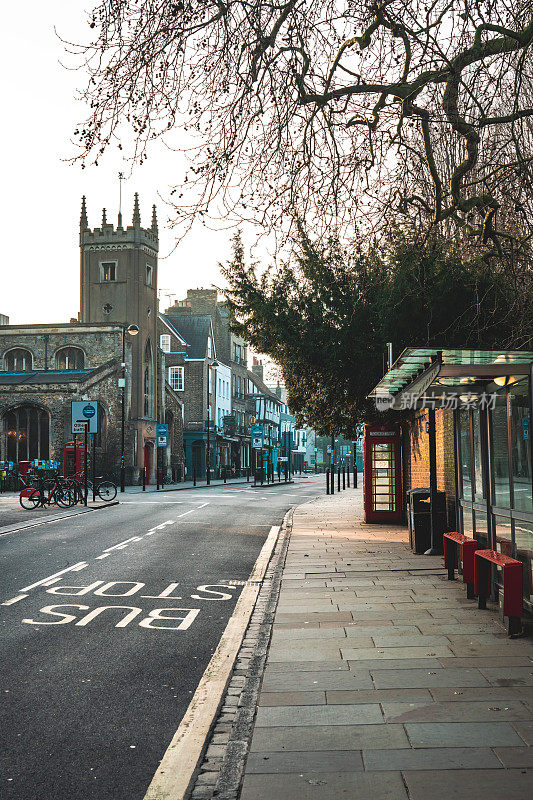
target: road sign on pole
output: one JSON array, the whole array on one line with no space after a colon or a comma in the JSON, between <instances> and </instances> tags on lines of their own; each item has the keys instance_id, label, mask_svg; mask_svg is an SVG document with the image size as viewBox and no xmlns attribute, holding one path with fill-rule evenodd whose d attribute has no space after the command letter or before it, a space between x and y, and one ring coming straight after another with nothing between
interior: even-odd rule
<instances>
[{"instance_id":1,"label":"road sign on pole","mask_svg":"<svg viewBox=\"0 0 533 800\"><path fill-rule=\"evenodd\" d=\"M259 449L259 450L263 448L263 443L264 431L263 426L251 426L251 440L252 449Z\"/></svg>"},{"instance_id":2,"label":"road sign on pole","mask_svg":"<svg viewBox=\"0 0 533 800\"><path fill-rule=\"evenodd\" d=\"M98 433L98 406L97 401L83 400L85 401L71 401L71 433L82 433L86 431L93 434Z\"/></svg>"},{"instance_id":3,"label":"road sign on pole","mask_svg":"<svg viewBox=\"0 0 533 800\"><path fill-rule=\"evenodd\" d=\"M169 426L166 424L157 424L157 447L164 447L168 446L169 442Z\"/></svg>"}]
</instances>

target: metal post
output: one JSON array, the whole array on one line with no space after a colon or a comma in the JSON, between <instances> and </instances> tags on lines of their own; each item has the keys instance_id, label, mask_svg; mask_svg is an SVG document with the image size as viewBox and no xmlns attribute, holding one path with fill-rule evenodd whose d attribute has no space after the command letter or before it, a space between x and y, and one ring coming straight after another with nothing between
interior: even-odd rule
<instances>
[{"instance_id":1,"label":"metal post","mask_svg":"<svg viewBox=\"0 0 533 800\"><path fill-rule=\"evenodd\" d=\"M224 476L223 481L225 485L227 481L227 469L224 465L223 472L224 472Z\"/></svg>"},{"instance_id":2,"label":"metal post","mask_svg":"<svg viewBox=\"0 0 533 800\"><path fill-rule=\"evenodd\" d=\"M349 459L346 468L347 487L348 488L350 488L350 474Z\"/></svg>"},{"instance_id":3,"label":"metal post","mask_svg":"<svg viewBox=\"0 0 533 800\"><path fill-rule=\"evenodd\" d=\"M437 555L441 553L440 549L437 542L437 515L436 511L437 495L437 477L436 454L436 430L435 409L429 407L428 412L428 427L429 461L430 485L430 517L431 539L431 547L424 553L427 555Z\"/></svg>"},{"instance_id":4,"label":"metal post","mask_svg":"<svg viewBox=\"0 0 533 800\"><path fill-rule=\"evenodd\" d=\"M346 488L346 480L345 469L343 466L342 474L343 490L347 489Z\"/></svg>"},{"instance_id":5,"label":"metal post","mask_svg":"<svg viewBox=\"0 0 533 800\"><path fill-rule=\"evenodd\" d=\"M125 334L126 330L125 326L122 326L122 368L121 366L122 376L121 403L121 456L120 479L120 491L122 494L125 490L125 378L126 374L125 365Z\"/></svg>"},{"instance_id":6,"label":"metal post","mask_svg":"<svg viewBox=\"0 0 533 800\"><path fill-rule=\"evenodd\" d=\"M142 471L142 490L143 492L146 491L146 467L143 466Z\"/></svg>"},{"instance_id":7,"label":"metal post","mask_svg":"<svg viewBox=\"0 0 533 800\"><path fill-rule=\"evenodd\" d=\"M330 478L330 473L329 469L330 468L326 469L326 494L329 495L330 493L330 488L329 484Z\"/></svg>"},{"instance_id":8,"label":"metal post","mask_svg":"<svg viewBox=\"0 0 533 800\"><path fill-rule=\"evenodd\" d=\"M358 469L354 458L354 466L353 479L353 483L354 489L359 487L358 486Z\"/></svg>"},{"instance_id":9,"label":"metal post","mask_svg":"<svg viewBox=\"0 0 533 800\"><path fill-rule=\"evenodd\" d=\"M197 468L193 467L193 486L196 486L196 469Z\"/></svg>"},{"instance_id":10,"label":"metal post","mask_svg":"<svg viewBox=\"0 0 533 800\"><path fill-rule=\"evenodd\" d=\"M85 425L84 436L84 506L87 506L88 486L88 434L89 422L87 421Z\"/></svg>"},{"instance_id":11,"label":"metal post","mask_svg":"<svg viewBox=\"0 0 533 800\"><path fill-rule=\"evenodd\" d=\"M92 500L94 504L96 497L96 455L95 440L95 436L93 433L92 442Z\"/></svg>"},{"instance_id":12,"label":"metal post","mask_svg":"<svg viewBox=\"0 0 533 800\"><path fill-rule=\"evenodd\" d=\"M337 471L337 491L340 492L340 466L338 466Z\"/></svg>"}]
</instances>

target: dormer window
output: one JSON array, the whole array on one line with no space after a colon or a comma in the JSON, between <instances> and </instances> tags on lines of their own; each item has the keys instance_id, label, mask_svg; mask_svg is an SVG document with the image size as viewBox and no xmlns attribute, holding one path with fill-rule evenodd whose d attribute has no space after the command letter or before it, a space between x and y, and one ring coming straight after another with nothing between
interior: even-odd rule
<instances>
[{"instance_id":1,"label":"dormer window","mask_svg":"<svg viewBox=\"0 0 533 800\"><path fill-rule=\"evenodd\" d=\"M100 282L116 282L117 278L117 262L101 262L100 265Z\"/></svg>"}]
</instances>

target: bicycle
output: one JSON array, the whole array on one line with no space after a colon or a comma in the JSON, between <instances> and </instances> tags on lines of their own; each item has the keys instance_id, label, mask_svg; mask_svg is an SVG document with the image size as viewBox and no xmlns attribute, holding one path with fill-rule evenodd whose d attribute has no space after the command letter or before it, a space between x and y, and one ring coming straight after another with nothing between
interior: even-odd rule
<instances>
[{"instance_id":1,"label":"bicycle","mask_svg":"<svg viewBox=\"0 0 533 800\"><path fill-rule=\"evenodd\" d=\"M117 487L111 480L104 480L102 476L97 476L95 479L96 483L94 488L94 492L103 502L110 502L114 500L117 494ZM76 473L71 479L76 496L76 502L83 502L85 494L85 481L82 473ZM87 492L93 489L93 482L87 479Z\"/></svg>"},{"instance_id":2,"label":"bicycle","mask_svg":"<svg viewBox=\"0 0 533 800\"><path fill-rule=\"evenodd\" d=\"M53 484L46 495L46 488L43 481L37 488L28 487L22 490L19 496L20 505L26 510L34 510L40 507L50 506L55 503L59 506L65 508L71 507L75 502L74 494L70 488L63 483L57 477L48 482Z\"/></svg>"}]
</instances>

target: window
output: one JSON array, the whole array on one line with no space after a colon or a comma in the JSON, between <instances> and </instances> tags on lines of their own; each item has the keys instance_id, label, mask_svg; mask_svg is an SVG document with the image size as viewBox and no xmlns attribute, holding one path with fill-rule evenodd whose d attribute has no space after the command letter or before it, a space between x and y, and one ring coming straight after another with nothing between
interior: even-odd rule
<instances>
[{"instance_id":1,"label":"window","mask_svg":"<svg viewBox=\"0 0 533 800\"><path fill-rule=\"evenodd\" d=\"M147 263L146 267L145 276L145 281L147 286L152 286L153 280L153 267Z\"/></svg>"},{"instance_id":2,"label":"window","mask_svg":"<svg viewBox=\"0 0 533 800\"><path fill-rule=\"evenodd\" d=\"M207 345L207 353L209 358L213 357L212 356L212 341L211 336L208 336Z\"/></svg>"},{"instance_id":3,"label":"window","mask_svg":"<svg viewBox=\"0 0 533 800\"><path fill-rule=\"evenodd\" d=\"M170 387L176 391L183 391L184 387L184 366L179 366L177 367L170 367L168 371L169 381Z\"/></svg>"},{"instance_id":4,"label":"window","mask_svg":"<svg viewBox=\"0 0 533 800\"><path fill-rule=\"evenodd\" d=\"M529 399L527 382L523 382L510 390L511 433L512 475L514 495L514 509L533 512L532 495L531 452L530 423Z\"/></svg>"},{"instance_id":5,"label":"window","mask_svg":"<svg viewBox=\"0 0 533 800\"><path fill-rule=\"evenodd\" d=\"M74 347L66 347L58 350L55 357L56 363L56 369L61 370L79 370L84 368L84 353L80 348Z\"/></svg>"},{"instance_id":6,"label":"window","mask_svg":"<svg viewBox=\"0 0 533 800\"><path fill-rule=\"evenodd\" d=\"M9 372L18 372L31 370L33 361L32 353L28 350L20 348L9 350L4 356L4 369Z\"/></svg>"},{"instance_id":7,"label":"window","mask_svg":"<svg viewBox=\"0 0 533 800\"><path fill-rule=\"evenodd\" d=\"M3 415L2 436L7 459L16 462L21 460L44 459L49 459L49 437L50 417L47 411L38 407L30 405L22 405L8 411Z\"/></svg>"},{"instance_id":8,"label":"window","mask_svg":"<svg viewBox=\"0 0 533 800\"><path fill-rule=\"evenodd\" d=\"M160 336L160 347L163 352L167 353L171 352L171 336L167 334Z\"/></svg>"},{"instance_id":9,"label":"window","mask_svg":"<svg viewBox=\"0 0 533 800\"><path fill-rule=\"evenodd\" d=\"M115 282L117 273L117 262L101 262L100 265L100 278L101 282Z\"/></svg>"},{"instance_id":10,"label":"window","mask_svg":"<svg viewBox=\"0 0 533 800\"><path fill-rule=\"evenodd\" d=\"M232 391L234 398L236 395L236 377L234 374L232 377Z\"/></svg>"}]
</instances>

